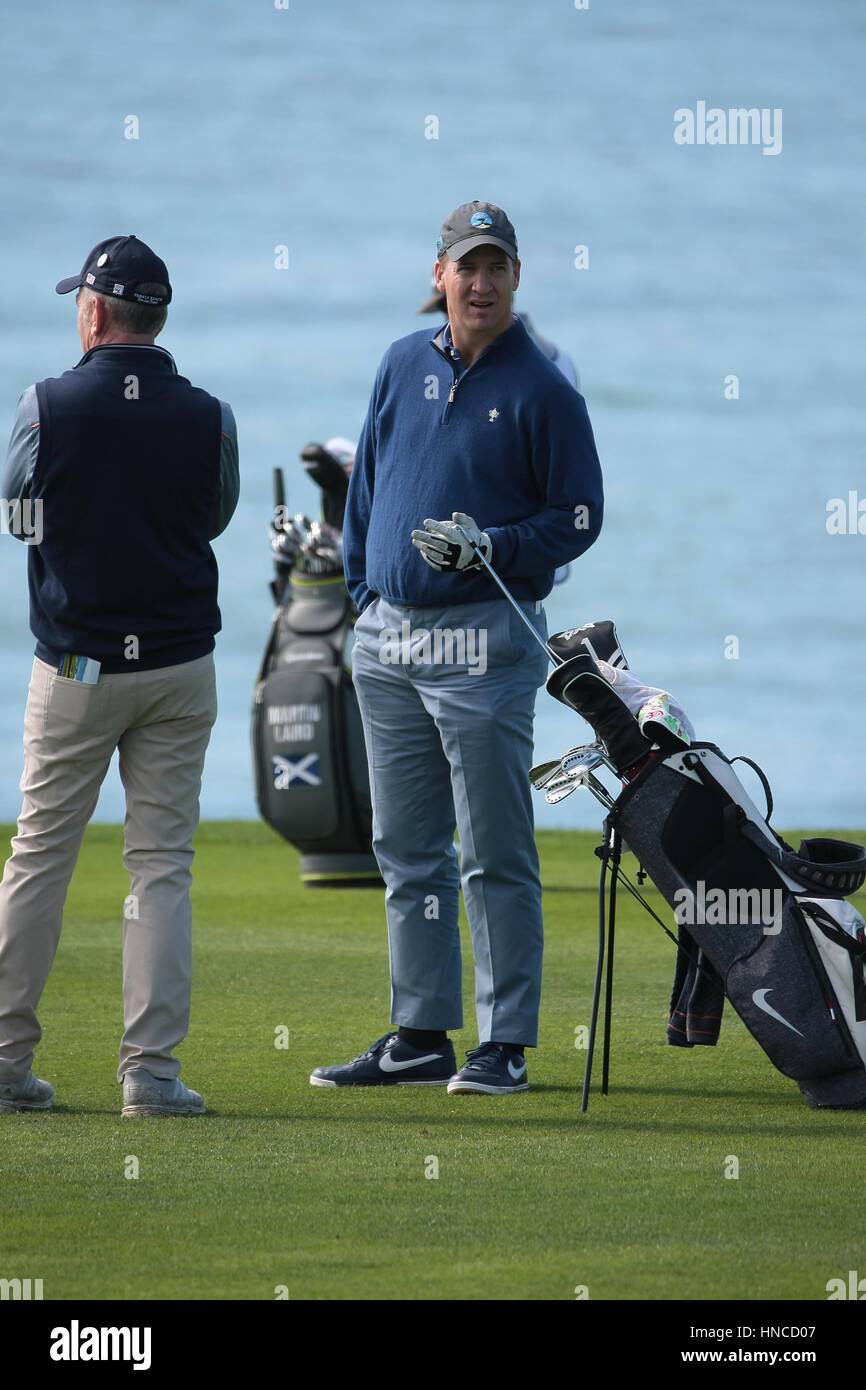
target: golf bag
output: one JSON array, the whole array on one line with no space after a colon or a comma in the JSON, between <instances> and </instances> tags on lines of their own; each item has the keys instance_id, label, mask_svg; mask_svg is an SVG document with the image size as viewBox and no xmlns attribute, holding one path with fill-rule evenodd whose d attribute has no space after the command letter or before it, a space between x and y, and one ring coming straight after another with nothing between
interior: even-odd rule
<instances>
[{"instance_id":1,"label":"golf bag","mask_svg":"<svg viewBox=\"0 0 866 1390\"><path fill-rule=\"evenodd\" d=\"M810 1106L822 1108L866 1108L866 923L847 898L866 880L866 852L862 846L826 839L803 840L797 852L769 827L773 799L766 778L754 764L767 796L766 818L755 806L726 756L714 744L693 741L687 721L670 710L672 696L642 687L627 667L612 624L589 624L549 640L560 663L549 676L548 691L580 713L595 729L599 742L532 770L535 786L548 788L548 800L556 800L573 785L589 785L606 807L605 849L621 840L672 907L678 926L678 950L667 1040L677 1046L712 1045L717 1041L725 996L777 1069L797 1082ZM615 801L590 773L602 760L626 782ZM618 862L617 848L611 893L610 952Z\"/></svg>"},{"instance_id":2,"label":"golf bag","mask_svg":"<svg viewBox=\"0 0 866 1390\"><path fill-rule=\"evenodd\" d=\"M685 1047L716 1042L725 995L776 1068L797 1082L809 1103L814 1107L855 1108L866 1106L866 931L862 918L844 898L862 885L866 871L863 847L825 839L804 840L796 852L777 837L744 790L729 760L713 744L695 743L686 752L654 757L621 792L608 819L674 910L679 927L679 948L668 1032L669 1042Z\"/></svg>"},{"instance_id":3,"label":"golf bag","mask_svg":"<svg viewBox=\"0 0 866 1390\"><path fill-rule=\"evenodd\" d=\"M257 799L262 818L300 851L301 881L307 886L381 886L381 878L372 849L372 815L364 736L354 688L344 660L356 614L343 575L339 535L333 526L300 516L286 520L281 471L277 470L277 512L271 538L278 571L272 589L278 605L255 689L252 730Z\"/></svg>"}]
</instances>

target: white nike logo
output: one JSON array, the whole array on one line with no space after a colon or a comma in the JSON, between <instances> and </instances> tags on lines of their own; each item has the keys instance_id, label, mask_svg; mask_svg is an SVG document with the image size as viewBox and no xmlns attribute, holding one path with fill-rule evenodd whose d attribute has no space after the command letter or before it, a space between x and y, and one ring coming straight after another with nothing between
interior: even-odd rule
<instances>
[{"instance_id":1,"label":"white nike logo","mask_svg":"<svg viewBox=\"0 0 866 1390\"><path fill-rule=\"evenodd\" d=\"M418 1058L401 1061L395 1061L389 1052L385 1052L379 1062L380 1069L387 1072L397 1072L442 1058L442 1054L430 1054Z\"/></svg>"},{"instance_id":2,"label":"white nike logo","mask_svg":"<svg viewBox=\"0 0 866 1390\"><path fill-rule=\"evenodd\" d=\"M525 1060L516 1069L510 1058L507 1064L508 1071L513 1079L518 1079L526 1070L526 1064Z\"/></svg>"},{"instance_id":3,"label":"white nike logo","mask_svg":"<svg viewBox=\"0 0 866 1390\"><path fill-rule=\"evenodd\" d=\"M762 989L754 992L752 996L753 1002L763 1011L802 1037L806 1036L791 1024L771 1006L766 1001L766 996L772 991L769 989Z\"/></svg>"}]
</instances>

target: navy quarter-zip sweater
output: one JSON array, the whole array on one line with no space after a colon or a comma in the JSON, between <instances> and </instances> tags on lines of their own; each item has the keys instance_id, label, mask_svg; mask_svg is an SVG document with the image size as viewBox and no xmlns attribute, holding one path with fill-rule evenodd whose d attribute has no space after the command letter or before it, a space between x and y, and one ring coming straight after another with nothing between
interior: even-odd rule
<instances>
[{"instance_id":1,"label":"navy quarter-zip sweater","mask_svg":"<svg viewBox=\"0 0 866 1390\"><path fill-rule=\"evenodd\" d=\"M349 592L360 610L378 596L408 606L441 607L502 597L485 572L437 572L425 562L409 537L428 517L448 521L455 510L469 514L492 539L494 567L518 599L539 600L551 591L555 569L573 560L592 545L600 531L604 506L601 471L584 399L533 342L518 318L462 373L438 331L433 340L425 329L392 343L379 366L350 481L344 528L344 554Z\"/></svg>"}]
</instances>

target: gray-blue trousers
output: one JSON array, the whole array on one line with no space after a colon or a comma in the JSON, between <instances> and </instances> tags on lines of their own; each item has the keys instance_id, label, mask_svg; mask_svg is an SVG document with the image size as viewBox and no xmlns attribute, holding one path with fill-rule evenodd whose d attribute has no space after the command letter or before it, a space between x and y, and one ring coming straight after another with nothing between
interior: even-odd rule
<instances>
[{"instance_id":1,"label":"gray-blue trousers","mask_svg":"<svg viewBox=\"0 0 866 1390\"><path fill-rule=\"evenodd\" d=\"M378 599L365 610L356 625L353 670L364 726L372 786L374 849L385 881L392 985L392 1024L427 1030L463 1027L461 963L458 923L458 887L462 886L474 953L479 1040L537 1045L543 939L540 884L528 776L533 757L532 732L536 691L548 671L543 651L504 599L445 608L406 608ZM521 605L543 637L547 625L539 603ZM459 869L454 842L455 827L460 839Z\"/></svg>"}]
</instances>

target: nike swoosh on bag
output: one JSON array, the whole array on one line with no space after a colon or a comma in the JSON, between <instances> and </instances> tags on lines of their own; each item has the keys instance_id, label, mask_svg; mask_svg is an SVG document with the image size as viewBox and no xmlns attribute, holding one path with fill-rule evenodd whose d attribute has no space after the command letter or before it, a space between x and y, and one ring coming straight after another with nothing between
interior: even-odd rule
<instances>
[{"instance_id":1,"label":"nike swoosh on bag","mask_svg":"<svg viewBox=\"0 0 866 1390\"><path fill-rule=\"evenodd\" d=\"M508 1071L513 1079L518 1079L526 1072L526 1065L525 1061L518 1067L516 1069L510 1059L507 1064Z\"/></svg>"},{"instance_id":2,"label":"nike swoosh on bag","mask_svg":"<svg viewBox=\"0 0 866 1390\"><path fill-rule=\"evenodd\" d=\"M386 1053L381 1058L379 1062L380 1069L386 1072L397 1072L442 1058L443 1054L431 1054L418 1058L401 1061L394 1061L390 1054Z\"/></svg>"},{"instance_id":3,"label":"nike swoosh on bag","mask_svg":"<svg viewBox=\"0 0 866 1390\"><path fill-rule=\"evenodd\" d=\"M763 989L753 992L752 999L757 1007L802 1037L806 1036L790 1023L770 1005L766 1001L766 996L772 991L769 989Z\"/></svg>"}]
</instances>

